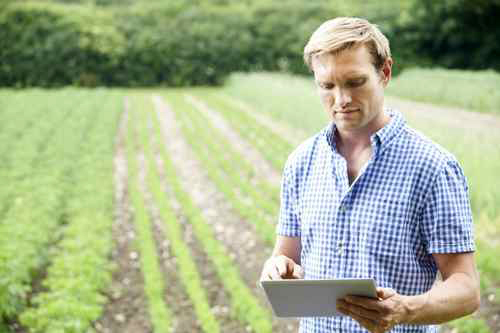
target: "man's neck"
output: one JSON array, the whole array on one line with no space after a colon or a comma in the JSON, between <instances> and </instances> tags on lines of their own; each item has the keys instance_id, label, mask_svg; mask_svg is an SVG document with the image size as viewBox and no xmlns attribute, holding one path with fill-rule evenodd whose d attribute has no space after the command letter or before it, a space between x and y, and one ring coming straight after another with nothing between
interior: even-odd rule
<instances>
[{"instance_id":1,"label":"man's neck","mask_svg":"<svg viewBox=\"0 0 500 333\"><path fill-rule=\"evenodd\" d=\"M344 151L349 151L353 152L363 150L371 146L371 136L390 122L390 116L384 113L383 113L366 126L362 128L353 130L347 130L337 129L337 134L335 139L339 150Z\"/></svg>"}]
</instances>

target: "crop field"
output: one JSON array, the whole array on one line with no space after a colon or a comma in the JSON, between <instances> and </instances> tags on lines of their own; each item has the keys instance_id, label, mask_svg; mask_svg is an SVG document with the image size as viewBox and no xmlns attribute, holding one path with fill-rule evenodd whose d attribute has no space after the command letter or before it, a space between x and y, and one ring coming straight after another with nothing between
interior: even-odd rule
<instances>
[{"instance_id":1,"label":"crop field","mask_svg":"<svg viewBox=\"0 0 500 333\"><path fill-rule=\"evenodd\" d=\"M0 332L215 332L297 332L298 321L277 319L272 314L257 283L263 263L271 253L278 213L281 170L288 155L301 141L326 125L327 120L310 80L278 74L237 74L222 88L159 89L125 90L120 89L0 90L0 328ZM474 216L477 249L476 258L481 276L482 304L478 313L443 326L443 332L500 332L500 266L498 262L500 226L500 117L493 115L428 104L404 99L396 93L386 99L386 105L401 109L409 123L454 153L464 168L468 181Z\"/></svg>"}]
</instances>

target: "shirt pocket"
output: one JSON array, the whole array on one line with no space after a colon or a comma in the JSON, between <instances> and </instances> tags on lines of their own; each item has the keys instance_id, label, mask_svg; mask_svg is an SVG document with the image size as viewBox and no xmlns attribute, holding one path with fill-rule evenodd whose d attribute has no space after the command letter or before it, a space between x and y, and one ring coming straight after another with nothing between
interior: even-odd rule
<instances>
[{"instance_id":1,"label":"shirt pocket","mask_svg":"<svg viewBox=\"0 0 500 333\"><path fill-rule=\"evenodd\" d=\"M403 250L408 242L410 236L408 232L408 228L410 215L410 205L408 200L398 198L394 200L384 199L374 210L369 216L365 225L365 233L364 238L365 249L371 257L382 259L385 258L392 258L403 255Z\"/></svg>"}]
</instances>

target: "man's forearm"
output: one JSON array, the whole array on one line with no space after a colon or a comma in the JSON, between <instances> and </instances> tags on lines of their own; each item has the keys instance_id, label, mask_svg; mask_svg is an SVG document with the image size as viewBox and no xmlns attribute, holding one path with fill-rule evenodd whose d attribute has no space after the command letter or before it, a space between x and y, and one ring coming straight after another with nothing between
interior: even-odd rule
<instances>
[{"instance_id":1,"label":"man's forearm","mask_svg":"<svg viewBox=\"0 0 500 333\"><path fill-rule=\"evenodd\" d=\"M415 296L408 296L406 302L408 313L406 323L411 324L418 324L422 325L439 324L467 315L475 311L479 306L479 288L476 278L463 273L455 273L443 282L435 284L431 290L424 294Z\"/></svg>"}]
</instances>

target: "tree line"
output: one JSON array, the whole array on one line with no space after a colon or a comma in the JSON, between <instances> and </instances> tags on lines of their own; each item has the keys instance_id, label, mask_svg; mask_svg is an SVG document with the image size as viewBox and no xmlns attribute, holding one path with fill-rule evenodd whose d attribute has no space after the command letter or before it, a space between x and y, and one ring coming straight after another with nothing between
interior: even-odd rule
<instances>
[{"instance_id":1,"label":"tree line","mask_svg":"<svg viewBox=\"0 0 500 333\"><path fill-rule=\"evenodd\" d=\"M398 6L392 1L359 1L347 6L341 1L320 0L312 2L293 0L278 2L263 0L234 2L225 0L201 0L155 1L129 0L118 5L115 0L4 1L0 6L0 86L26 87L31 86L53 87L67 85L90 86L145 86L162 85L175 86L220 84L232 71L286 71L298 74L308 73L302 59L302 50L311 33L324 20L337 16L362 16L379 25L390 39L397 73L409 66L432 66L475 69L492 68L500 71L499 43L500 33L495 21L500 13L500 0L485 1L447 0L438 2L427 0L400 2Z\"/></svg>"}]
</instances>

